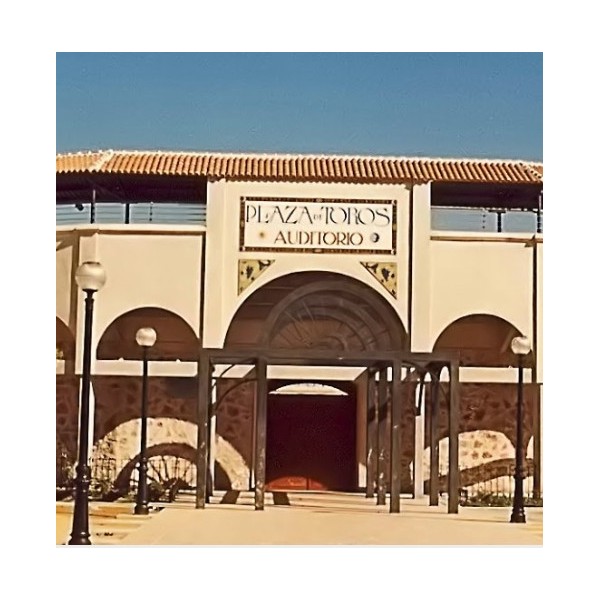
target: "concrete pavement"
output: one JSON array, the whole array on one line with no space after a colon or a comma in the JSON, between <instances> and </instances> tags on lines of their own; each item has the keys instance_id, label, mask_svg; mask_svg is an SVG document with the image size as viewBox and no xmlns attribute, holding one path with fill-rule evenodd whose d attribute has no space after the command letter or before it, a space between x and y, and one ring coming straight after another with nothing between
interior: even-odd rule
<instances>
[{"instance_id":1,"label":"concrete pavement","mask_svg":"<svg viewBox=\"0 0 600 600\"><path fill-rule=\"evenodd\" d=\"M90 541L95 545L111 545L118 544L125 536L139 528L152 518L156 513L146 516L142 516L133 514L134 503L130 502L107 503L91 502L89 512ZM73 517L73 502L56 502L56 545L67 544L71 533Z\"/></svg>"},{"instance_id":2,"label":"concrete pavement","mask_svg":"<svg viewBox=\"0 0 600 600\"><path fill-rule=\"evenodd\" d=\"M113 542L117 544L145 546L216 545L519 545L542 546L542 508L526 509L528 522L524 524L511 524L509 520L511 508L460 507L458 515L448 515L444 503L437 507L429 507L425 500L401 499L401 514L388 514L389 506L377 507L374 502L359 494L346 494L310 492L266 494L267 505L264 511L254 511L250 493L230 493L215 497L204 510L195 510L192 498L183 499L173 504L167 504L139 527ZM237 504L228 504L233 498Z\"/></svg>"}]
</instances>

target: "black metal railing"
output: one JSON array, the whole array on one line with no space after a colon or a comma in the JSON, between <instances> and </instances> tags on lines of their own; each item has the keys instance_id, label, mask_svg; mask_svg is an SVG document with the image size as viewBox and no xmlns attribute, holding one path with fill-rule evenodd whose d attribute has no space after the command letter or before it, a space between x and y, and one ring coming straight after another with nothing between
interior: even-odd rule
<instances>
[{"instance_id":1,"label":"black metal railing","mask_svg":"<svg viewBox=\"0 0 600 600\"><path fill-rule=\"evenodd\" d=\"M479 481L464 482L465 477L461 474L461 500L464 504L481 505L511 505L515 489L514 468L514 461L508 461L505 465L499 465L494 468L493 476ZM534 505L542 505L542 494L534 487L534 466L532 460L528 459L525 465L525 477L523 481L523 495L527 503ZM445 474L440 474L440 479L445 479Z\"/></svg>"}]
</instances>

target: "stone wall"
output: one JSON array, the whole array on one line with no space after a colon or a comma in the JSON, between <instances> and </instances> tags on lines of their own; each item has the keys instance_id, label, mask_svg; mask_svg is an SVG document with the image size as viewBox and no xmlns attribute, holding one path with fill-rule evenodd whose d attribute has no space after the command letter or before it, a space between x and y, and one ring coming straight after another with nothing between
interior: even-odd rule
<instances>
[{"instance_id":1,"label":"stone wall","mask_svg":"<svg viewBox=\"0 0 600 600\"><path fill-rule=\"evenodd\" d=\"M96 376L92 378L95 397L93 464L93 475L99 478L115 480L125 468L127 474L133 470L140 447L140 423L142 388L142 377ZM196 378L149 377L148 384L148 457L156 455L172 457L167 461L163 460L157 463L160 473L155 473L156 477L169 478L172 471L182 471L184 461L190 483L195 480L194 458L197 438L196 413L198 387Z\"/></svg>"},{"instance_id":2,"label":"stone wall","mask_svg":"<svg viewBox=\"0 0 600 600\"><path fill-rule=\"evenodd\" d=\"M56 434L57 458L64 453L65 459L73 463L76 459L78 442L78 421L79 399L79 377L68 375L56 375Z\"/></svg>"},{"instance_id":3,"label":"stone wall","mask_svg":"<svg viewBox=\"0 0 600 600\"><path fill-rule=\"evenodd\" d=\"M217 438L230 445L229 451L234 450L239 457L233 471L227 473L229 479L235 478L241 486L234 489L249 489L250 466L252 462L253 450L253 411L255 382L248 382L242 383L240 379L224 379L217 383L216 428ZM215 471L215 489L227 489L228 483L224 478L222 472ZM217 452L217 460L221 453Z\"/></svg>"},{"instance_id":4,"label":"stone wall","mask_svg":"<svg viewBox=\"0 0 600 600\"><path fill-rule=\"evenodd\" d=\"M141 411L142 377L108 376L94 376L92 380L95 396L95 417L94 442L96 443L119 426L129 421L139 419ZM148 382L148 417L153 420L167 417L192 424L196 424L198 386L196 377L183 378L175 377L149 377ZM153 440L149 439L149 447Z\"/></svg>"},{"instance_id":5,"label":"stone wall","mask_svg":"<svg viewBox=\"0 0 600 600\"><path fill-rule=\"evenodd\" d=\"M459 452L459 468L461 472L461 486L468 488L482 482L495 481L499 492L508 492L513 484L512 473L514 469L514 463L516 439L516 418L517 388L515 384L492 383L462 383L460 389ZM531 455L534 423L534 413L537 405L538 385L526 384L524 388L523 403L523 448L524 456ZM447 384L440 396L438 428L440 474L446 474L448 470L448 417ZM425 432L425 453L423 459L424 478L428 479L430 474L429 431L427 426ZM533 466L530 460L526 464L528 476L532 476ZM426 399L427 409L431 405L429 392Z\"/></svg>"},{"instance_id":6,"label":"stone wall","mask_svg":"<svg viewBox=\"0 0 600 600\"><path fill-rule=\"evenodd\" d=\"M459 433L474 432L480 430L487 430L502 433L515 447L517 389L516 385L501 383L461 383L460 388L460 410ZM523 451L525 451L533 433L534 413L539 386L532 384L524 385L523 434ZM438 423L438 440L448 436L448 392L447 385L442 384L443 389L440 394L440 405ZM461 455L466 464L475 464L483 458L483 453L491 451L495 453L503 450L502 445L498 445L503 438L499 436L498 440L491 440L492 446L479 450L474 446L470 456ZM430 446L429 433L426 428L425 437L425 447ZM427 407L430 402L429 392L427 398Z\"/></svg>"},{"instance_id":7,"label":"stone wall","mask_svg":"<svg viewBox=\"0 0 600 600\"><path fill-rule=\"evenodd\" d=\"M516 385L465 383L461 387L459 437L459 464L464 485L473 479L488 480L501 465L510 466L514 459L516 404ZM113 464L113 475L136 458L139 452L141 397L141 377L97 376L92 378L95 397L94 460ZM216 462L215 485L217 489L248 489L250 468L252 462L254 382L241 383L235 379L219 381L217 388L215 456ZM148 390L149 402L148 441L149 455L154 450L189 461L194 456L197 438L196 411L198 387L196 378L150 377ZM71 460L75 462L77 446L79 377L63 375L56 378L57 434L57 448L64 447ZM405 385L401 419L401 483L403 491L409 491L414 453L415 383ZM536 385L526 385L524 389L524 450L531 452L531 441L538 390ZM440 441L440 474L447 472L447 398L441 392L438 437ZM429 431L425 427L424 477L429 478ZM430 402L429 391L425 397L427 415Z\"/></svg>"}]
</instances>

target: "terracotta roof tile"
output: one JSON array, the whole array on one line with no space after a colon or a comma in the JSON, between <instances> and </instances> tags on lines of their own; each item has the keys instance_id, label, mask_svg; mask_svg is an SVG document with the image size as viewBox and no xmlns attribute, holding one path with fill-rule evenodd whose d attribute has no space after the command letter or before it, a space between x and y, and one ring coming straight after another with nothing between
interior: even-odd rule
<instances>
[{"instance_id":1,"label":"terracotta roof tile","mask_svg":"<svg viewBox=\"0 0 600 600\"><path fill-rule=\"evenodd\" d=\"M96 172L102 173L197 176L238 180L255 180L382 183L399 183L409 181L508 183L540 183L543 179L543 164L537 162L472 159L447 159L392 157L242 154L147 151L109 151L62 154L56 156L56 174Z\"/></svg>"}]
</instances>

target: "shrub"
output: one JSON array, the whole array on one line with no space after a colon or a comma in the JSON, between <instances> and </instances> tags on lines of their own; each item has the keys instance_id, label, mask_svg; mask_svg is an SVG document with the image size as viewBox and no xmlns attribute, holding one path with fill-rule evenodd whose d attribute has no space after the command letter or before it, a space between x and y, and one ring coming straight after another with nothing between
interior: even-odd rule
<instances>
[{"instance_id":1,"label":"shrub","mask_svg":"<svg viewBox=\"0 0 600 600\"><path fill-rule=\"evenodd\" d=\"M468 496L465 489L461 491L460 506L467 506L492 507L507 507L512 506L513 502L512 496L490 492L478 492L472 496ZM524 507L543 507L543 498L524 498Z\"/></svg>"}]
</instances>

